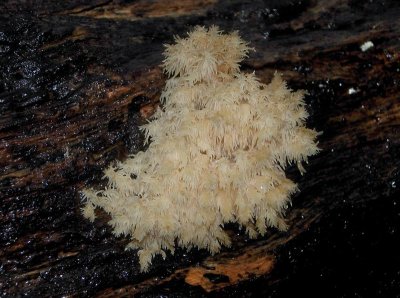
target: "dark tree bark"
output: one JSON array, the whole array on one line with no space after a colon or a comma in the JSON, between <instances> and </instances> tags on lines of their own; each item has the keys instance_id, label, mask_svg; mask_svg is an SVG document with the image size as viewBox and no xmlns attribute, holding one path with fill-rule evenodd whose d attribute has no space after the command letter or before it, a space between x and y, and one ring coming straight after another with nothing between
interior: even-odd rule
<instances>
[{"instance_id":1,"label":"dark tree bark","mask_svg":"<svg viewBox=\"0 0 400 298\"><path fill-rule=\"evenodd\" d=\"M136 295L140 297L248 296L257 295L276 297L291 295L322 293L326 296L388 296L400 294L399 228L400 148L400 3L394 0L378 1L347 0L263 1L218 1L214 0L156 1L91 0L57 1L22 1L4 0L0 5L0 286L2 296L86 296L115 297ZM234 240L234 246L212 257L205 251L178 251L164 261L157 257L147 274L140 273L136 253L123 250L128 239L112 237L106 215L99 213L100 219L91 224L81 216L79 191L86 186L102 183L102 170L111 162L143 149L143 139L138 126L146 121L156 107L165 79L159 66L162 60L163 44L172 42L174 35L183 35L194 26L214 24L226 31L235 30L257 50L241 65L244 71L255 71L260 80L267 83L275 71L281 72L291 88L308 90L307 101L310 114L308 125L324 132L319 139L322 152L311 159L304 177L291 168L287 172L299 185L301 191L293 197L293 204L287 215L290 228L284 233L271 229L266 237L249 241L235 225L227 227ZM360 46L369 40L374 46L363 52ZM319 292L317 284L325 288Z\"/></svg>"}]
</instances>

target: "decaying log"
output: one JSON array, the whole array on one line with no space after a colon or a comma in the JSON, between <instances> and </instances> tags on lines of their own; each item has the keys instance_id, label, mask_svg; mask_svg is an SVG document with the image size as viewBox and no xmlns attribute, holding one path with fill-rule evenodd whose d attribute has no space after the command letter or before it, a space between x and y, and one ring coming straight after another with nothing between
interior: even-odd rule
<instances>
[{"instance_id":1,"label":"decaying log","mask_svg":"<svg viewBox=\"0 0 400 298\"><path fill-rule=\"evenodd\" d=\"M218 1L214 0L150 1L75 0L71 1L22 1L4 0L0 5L0 283L1 296L83 296L118 297L135 295L142 297L250 296L255 294L274 297L319 291L315 284L323 287L324 296L368 295L387 297L391 293L400 294L399 234L400 140L400 4L396 1L329 0L313 1ZM311 116L308 125L324 132L319 139L322 152L311 159L304 177L291 168L288 173L299 185L301 192L295 195L287 216L290 229L284 233L272 229L265 237L249 241L235 225L228 226L234 245L213 257L204 251L178 251L164 261L156 257L149 273L140 273L135 252L124 250L127 239L112 237L105 214L93 224L81 217L79 190L88 185L102 184L102 170L111 162L143 149L143 138L138 128L155 110L165 79L160 67L163 44L172 42L174 35L182 35L196 25L208 25L216 24L226 31L237 30L256 50L243 64L243 71L254 71L266 84L276 70L281 72L291 88L308 90L306 99ZM374 45L363 52L360 46L369 41Z\"/></svg>"}]
</instances>

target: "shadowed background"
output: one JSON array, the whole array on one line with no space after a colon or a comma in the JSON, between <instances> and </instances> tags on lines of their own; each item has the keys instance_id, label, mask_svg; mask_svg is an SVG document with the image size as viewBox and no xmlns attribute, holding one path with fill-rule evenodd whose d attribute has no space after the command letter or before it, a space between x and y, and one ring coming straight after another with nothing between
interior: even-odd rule
<instances>
[{"instance_id":1,"label":"shadowed background","mask_svg":"<svg viewBox=\"0 0 400 298\"><path fill-rule=\"evenodd\" d=\"M315 1L219 1L215 0L157 1L21 1L4 0L0 7L0 295L37 297L50 296L149 297L256 296L282 297L288 295L357 296L394 297L400 295L400 246L395 239L399 239L400 137L400 4L396 1L327 0ZM213 25L227 31L237 30L256 50L242 65L243 71L256 73L263 83L268 83L275 70L281 72L291 88L307 90L306 100L310 114L308 126L324 132L319 140L322 153L310 159L303 177L292 167L287 174L298 183L301 192L295 195L288 215L289 231L284 233L271 229L265 237L249 241L235 225L228 227L234 246L212 257L205 251L178 251L164 261L157 256L147 274L140 273L136 253L123 250L128 240L112 236L105 213L98 213L100 219L93 224L81 217L79 192L84 186L103 184L102 171L109 163L142 149L143 137L138 128L154 112L166 78L159 66L162 60L163 44L172 42L174 35L183 35L196 25ZM375 45L364 53L359 47L369 40Z\"/></svg>"}]
</instances>

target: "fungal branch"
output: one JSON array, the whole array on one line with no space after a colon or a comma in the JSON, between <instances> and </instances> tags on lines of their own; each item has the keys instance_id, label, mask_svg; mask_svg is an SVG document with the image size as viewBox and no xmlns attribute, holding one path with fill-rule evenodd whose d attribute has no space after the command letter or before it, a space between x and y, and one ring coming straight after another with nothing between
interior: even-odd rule
<instances>
[{"instance_id":1,"label":"fungal branch","mask_svg":"<svg viewBox=\"0 0 400 298\"><path fill-rule=\"evenodd\" d=\"M224 34L216 27L207 28L197 27L184 38L176 38L176 43L166 46L163 68L169 77L161 97L163 108L158 110L151 121L142 127L150 144L148 149L111 166L104 171L109 185L102 190L87 189L83 191L85 197L84 216L94 221L94 208L101 208L111 215L110 223L116 236L123 235L130 237L129 248L138 249L141 271L147 271L154 254L160 254L164 257L167 250L173 253L176 245L189 249L195 247L207 249L212 253L220 252L221 246L230 246L230 239L223 228L225 223L234 222L245 228L250 238L265 234L267 227L286 228L283 216L291 195L297 190L296 184L287 178L284 171L288 164L296 163L302 172L301 162L306 161L309 156L317 153L316 131L305 127L305 121L308 117L303 100L304 93L300 91L292 92L278 74L268 85L260 83L254 74L240 73L239 63L247 56L250 48L236 33Z\"/></svg>"}]
</instances>

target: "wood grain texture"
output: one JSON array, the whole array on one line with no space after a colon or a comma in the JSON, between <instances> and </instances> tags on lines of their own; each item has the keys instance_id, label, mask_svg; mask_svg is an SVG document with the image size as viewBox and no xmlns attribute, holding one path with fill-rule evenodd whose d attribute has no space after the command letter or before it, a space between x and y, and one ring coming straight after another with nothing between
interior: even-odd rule
<instances>
[{"instance_id":1,"label":"wood grain texture","mask_svg":"<svg viewBox=\"0 0 400 298\"><path fill-rule=\"evenodd\" d=\"M5 0L0 5L0 246L0 295L7 297L26 295L32 297L57 296L142 297L263 296L280 297L285 295L323 293L329 296L389 296L400 293L398 243L399 234L400 140L400 4L396 1L327 0L315 1L180 1L110 1L106 0L42 1L23 1ZM79 191L87 185L102 184L102 171L109 163L142 149L143 138L138 127L154 112L165 78L159 66L162 60L163 44L172 42L174 35L182 35L196 25L218 25L226 31L235 30L257 50L241 65L244 71L255 71L261 81L267 83L275 71L281 72L291 88L308 90L306 99L311 116L308 125L324 132L319 139L322 152L311 160L303 177L291 168L287 174L298 182L301 192L295 195L287 217L290 228L285 234L272 229L265 237L249 241L235 225L227 226L234 246L212 257L205 251L179 251L165 260L156 258L149 273L140 274L136 254L124 250L127 239L113 237L107 224L107 215L100 214L101 219L92 224L82 218ZM364 52L359 48L365 41L372 41L375 46ZM325 288L320 293L316 283Z\"/></svg>"}]
</instances>

